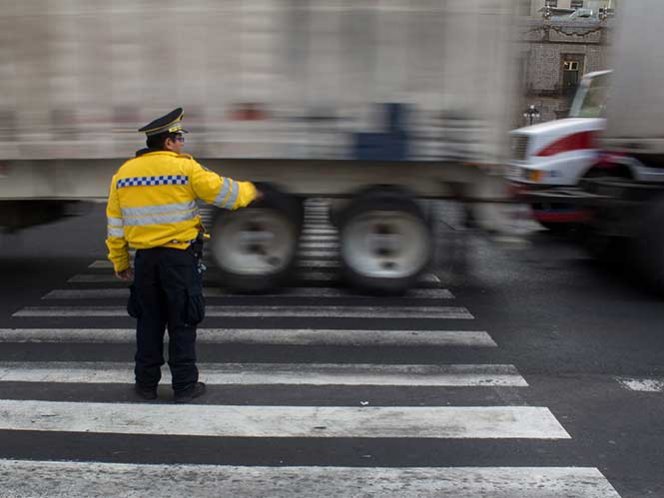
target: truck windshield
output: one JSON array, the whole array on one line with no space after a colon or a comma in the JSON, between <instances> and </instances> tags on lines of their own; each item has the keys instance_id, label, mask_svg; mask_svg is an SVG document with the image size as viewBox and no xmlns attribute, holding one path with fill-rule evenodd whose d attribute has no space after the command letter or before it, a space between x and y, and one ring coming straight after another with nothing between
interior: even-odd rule
<instances>
[{"instance_id":1,"label":"truck windshield","mask_svg":"<svg viewBox=\"0 0 664 498\"><path fill-rule=\"evenodd\" d=\"M606 101L608 88L608 78L611 74L601 74L591 77L587 77L583 79L575 96L572 106L570 110L569 117L578 118L596 118L603 117L606 105Z\"/></svg>"}]
</instances>

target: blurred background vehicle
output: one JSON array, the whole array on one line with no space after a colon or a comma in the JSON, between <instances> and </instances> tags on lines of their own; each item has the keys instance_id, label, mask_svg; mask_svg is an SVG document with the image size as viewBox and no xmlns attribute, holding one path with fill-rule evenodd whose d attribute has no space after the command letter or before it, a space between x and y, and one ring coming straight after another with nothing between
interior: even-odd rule
<instances>
[{"instance_id":1,"label":"blurred background vehicle","mask_svg":"<svg viewBox=\"0 0 664 498\"><path fill-rule=\"evenodd\" d=\"M582 178L611 175L631 177L631 172L626 168L607 168L616 163L602 161L597 138L606 125L604 115L611 70L588 73L581 79L570 110L569 117L525 127L511 132L512 148L512 158L510 162L509 179L513 182L515 192L522 193L532 190L562 186L567 187L578 185ZM533 218L550 230L565 230L588 219L589 212L569 204L538 202L531 205Z\"/></svg>"},{"instance_id":2,"label":"blurred background vehicle","mask_svg":"<svg viewBox=\"0 0 664 498\"><path fill-rule=\"evenodd\" d=\"M631 262L657 290L664 292L664 168L664 122L661 117L661 111L664 107L664 94L660 83L664 75L664 55L651 49L657 44L659 22L664 16L664 3L654 0L643 0L624 9L617 18L617 30L614 44L610 96L606 104L606 128L600 133L599 148L607 171L624 171L625 175L601 175L584 179L578 188L553 189L532 193L528 197L532 203L562 203L593 213L584 226L589 232L590 247L596 255L603 257L609 255Z\"/></svg>"},{"instance_id":3,"label":"blurred background vehicle","mask_svg":"<svg viewBox=\"0 0 664 498\"><path fill-rule=\"evenodd\" d=\"M222 275L221 283L243 290L263 290L281 284L292 269L301 228L302 199L313 195L340 198L331 216L339 231L342 271L351 285L380 292L400 292L412 285L433 256L431 222L420 199L462 198L472 204L478 224L500 231L507 226L500 212L481 203L507 198L502 172L508 153L507 134L511 127L518 91L514 29L520 1L471 0L442 2L372 2L361 6L351 0L330 3L268 0L241 2L206 0L149 2L145 1L35 0L28 2L2 2L0 58L4 90L0 100L0 160L2 164L0 184L1 222L11 229L58 218L74 203L105 200L111 175L142 143L135 129L177 105L184 107L189 151L207 167L234 178L260 181L268 194L262 202L243 212L213 214L211 252Z\"/></svg>"}]
</instances>

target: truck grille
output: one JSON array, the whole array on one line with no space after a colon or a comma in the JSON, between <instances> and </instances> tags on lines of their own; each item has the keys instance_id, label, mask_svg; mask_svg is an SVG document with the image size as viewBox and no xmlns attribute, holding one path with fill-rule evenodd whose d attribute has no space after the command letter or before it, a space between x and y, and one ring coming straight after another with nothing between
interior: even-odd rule
<instances>
[{"instance_id":1,"label":"truck grille","mask_svg":"<svg viewBox=\"0 0 664 498\"><path fill-rule=\"evenodd\" d=\"M512 138L511 148L512 152L512 157L514 160L523 161L527 159L527 155L529 139L528 135L513 135Z\"/></svg>"}]
</instances>

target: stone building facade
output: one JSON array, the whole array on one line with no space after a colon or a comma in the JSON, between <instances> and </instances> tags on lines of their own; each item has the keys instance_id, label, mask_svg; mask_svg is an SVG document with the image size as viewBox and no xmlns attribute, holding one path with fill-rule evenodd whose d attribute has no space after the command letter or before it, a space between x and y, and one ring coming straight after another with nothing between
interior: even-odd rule
<instances>
[{"instance_id":1,"label":"stone building facade","mask_svg":"<svg viewBox=\"0 0 664 498\"><path fill-rule=\"evenodd\" d=\"M608 48L611 20L601 20L595 17L570 19L562 18L547 19L532 17L526 22L522 36L521 68L524 85L524 102L527 106L534 105L540 112L539 122L565 117L569 110L574 91L583 74L599 70L609 69Z\"/></svg>"}]
</instances>

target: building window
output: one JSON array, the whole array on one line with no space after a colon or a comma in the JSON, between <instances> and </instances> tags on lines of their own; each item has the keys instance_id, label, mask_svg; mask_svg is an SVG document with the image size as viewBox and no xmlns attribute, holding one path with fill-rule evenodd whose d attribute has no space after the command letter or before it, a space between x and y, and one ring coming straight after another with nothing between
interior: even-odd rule
<instances>
[{"instance_id":1,"label":"building window","mask_svg":"<svg viewBox=\"0 0 664 498\"><path fill-rule=\"evenodd\" d=\"M558 5L558 0L545 0L545 6L550 6L548 7L556 8Z\"/></svg>"},{"instance_id":2,"label":"building window","mask_svg":"<svg viewBox=\"0 0 664 498\"><path fill-rule=\"evenodd\" d=\"M562 91L564 95L572 95L575 91L579 82L581 73L581 61L577 60L564 60L563 63L562 86Z\"/></svg>"},{"instance_id":3,"label":"building window","mask_svg":"<svg viewBox=\"0 0 664 498\"><path fill-rule=\"evenodd\" d=\"M583 2L584 4L583 0L571 0L570 7L573 9L581 9L584 7Z\"/></svg>"},{"instance_id":4,"label":"building window","mask_svg":"<svg viewBox=\"0 0 664 498\"><path fill-rule=\"evenodd\" d=\"M574 72L578 72L579 68L579 62L577 61L565 61L564 64L564 70L567 71Z\"/></svg>"}]
</instances>

